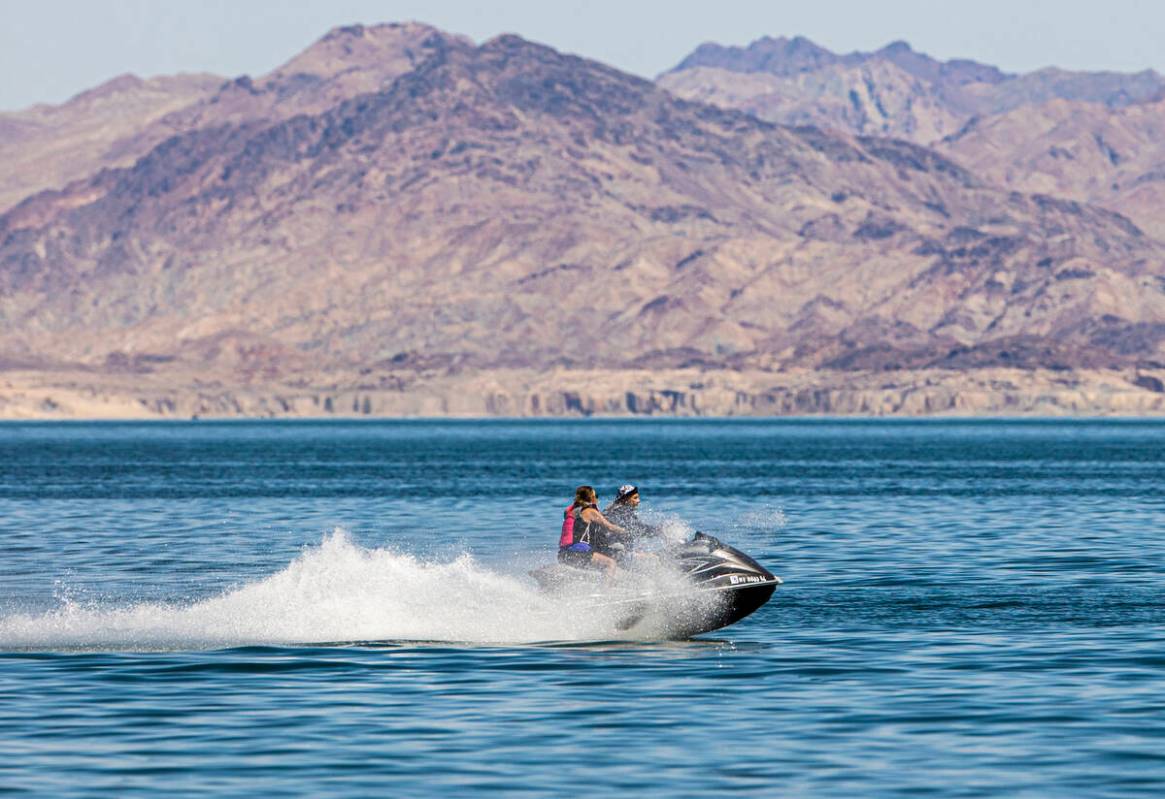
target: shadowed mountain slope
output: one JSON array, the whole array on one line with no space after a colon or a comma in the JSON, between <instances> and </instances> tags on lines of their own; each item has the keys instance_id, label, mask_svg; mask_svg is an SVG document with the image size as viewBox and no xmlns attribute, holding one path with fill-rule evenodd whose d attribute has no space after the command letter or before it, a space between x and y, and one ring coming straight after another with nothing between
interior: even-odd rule
<instances>
[{"instance_id":1,"label":"shadowed mountain slope","mask_svg":"<svg viewBox=\"0 0 1165 799\"><path fill-rule=\"evenodd\" d=\"M75 97L60 106L37 106L20 112L0 113L0 161L5 165L0 174L0 211L10 207L31 194L49 188L59 188L76 179L87 177L102 167L129 165L149 148L174 132L161 122L166 116L212 94L224 81L213 75L187 75L144 80L131 75L123 75ZM152 138L142 137L142 130L152 125L158 128ZM138 139L137 149L124 143Z\"/></svg>"},{"instance_id":2,"label":"shadowed mountain slope","mask_svg":"<svg viewBox=\"0 0 1165 799\"><path fill-rule=\"evenodd\" d=\"M1057 100L1037 106L1020 108L996 116L980 119L935 146L992 182L1030 192L1042 192L1116 209L1132 218L1137 225L1161 240L1165 240L1165 102L1138 104L1112 110L1076 101Z\"/></svg>"}]
</instances>

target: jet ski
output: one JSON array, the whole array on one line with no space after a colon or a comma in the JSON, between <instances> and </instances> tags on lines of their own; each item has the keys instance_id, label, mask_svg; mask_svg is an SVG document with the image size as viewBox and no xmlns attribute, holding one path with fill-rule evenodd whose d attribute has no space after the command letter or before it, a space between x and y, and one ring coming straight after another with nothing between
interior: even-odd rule
<instances>
[{"instance_id":1,"label":"jet ski","mask_svg":"<svg viewBox=\"0 0 1165 799\"><path fill-rule=\"evenodd\" d=\"M571 606L614 611L615 626L620 630L632 630L652 624L668 638L685 638L725 627L743 619L765 604L782 581L746 554L705 533L697 532L690 541L664 548L650 557L653 568L644 568L626 556L616 556L622 565L615 581L608 583L601 572L557 563L530 571L543 593L571 601ZM661 572L672 579L660 580Z\"/></svg>"}]
</instances>

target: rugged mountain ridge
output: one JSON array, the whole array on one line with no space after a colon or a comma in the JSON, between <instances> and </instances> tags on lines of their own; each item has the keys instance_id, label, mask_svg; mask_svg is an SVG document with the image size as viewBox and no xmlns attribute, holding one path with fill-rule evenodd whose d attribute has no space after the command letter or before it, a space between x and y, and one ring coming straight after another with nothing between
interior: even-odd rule
<instances>
[{"instance_id":1,"label":"rugged mountain ridge","mask_svg":"<svg viewBox=\"0 0 1165 799\"><path fill-rule=\"evenodd\" d=\"M804 120L789 117L793 99L801 105L803 114L812 114L812 105L824 106L816 123L836 123L839 118L828 109L849 103L851 113L847 120L851 132L867 135L900 134L905 126L904 113L913 109L899 97L904 91L931 98L945 113L964 119L993 115L1054 100L1095 103L1114 108L1165 100L1165 78L1151 69L1132 74L1108 72L1075 72L1051 67L1024 74L1008 74L992 66L966 59L941 61L912 49L908 43L899 40L871 53L836 54L800 36L792 39L764 37L743 48L706 43L657 79L660 84L682 96L710 96L723 90L720 85L742 74L755 78L750 100L754 113L771 120L793 125ZM910 136L919 143L930 144L935 139ZM806 81L807 76L816 74L818 80Z\"/></svg>"},{"instance_id":2,"label":"rugged mountain ridge","mask_svg":"<svg viewBox=\"0 0 1165 799\"><path fill-rule=\"evenodd\" d=\"M128 166L174 135L216 125L254 121L271 122L304 113L319 113L352 96L381 89L428 57L425 40L448 36L434 28L416 22L373 26L354 25L335 29L280 67L256 79L244 76L229 80L209 74L142 79L132 75L122 75L57 107L38 106L23 112L0 114L0 156L8 166L0 180L0 211L43 189L58 189L103 169Z\"/></svg>"},{"instance_id":3,"label":"rugged mountain ridge","mask_svg":"<svg viewBox=\"0 0 1165 799\"><path fill-rule=\"evenodd\" d=\"M744 110L774 122L823 126L862 135L891 135L933 147L989 181L1024 193L1043 193L1100 205L1128 216L1157 238L1165 237L1160 186L1165 163L1159 132L1165 122L1165 78L1150 69L1135 74L1072 72L1051 67L1022 75L1006 74L993 67L966 60L939 61L898 42L872 53L835 54L804 39L763 38L744 48L705 44L659 79L659 84L683 97Z\"/></svg>"},{"instance_id":4,"label":"rugged mountain ridge","mask_svg":"<svg viewBox=\"0 0 1165 799\"><path fill-rule=\"evenodd\" d=\"M1003 190L932 150L901 141L776 125L739 112L680 100L650 82L510 36L475 45L428 29L411 39L396 70L322 93L293 66L252 85L260 98L289 82L310 87L287 105L261 100L250 106L202 100L181 114L200 120L154 147L131 166L100 171L63 189L35 195L0 217L0 357L12 365L217 385L222 392L273 381L300 388L350 381L392 393L435 380L451 385L503 370L758 370L825 369L827 375L1022 367L1155 369L1165 340L1162 249L1123 216L1082 204ZM326 48L290 63L327 61L334 75L358 76L367 29L341 29L325 38Z\"/></svg>"},{"instance_id":5,"label":"rugged mountain ridge","mask_svg":"<svg viewBox=\"0 0 1165 799\"><path fill-rule=\"evenodd\" d=\"M786 78L831 68L851 68L880 63L891 64L913 77L949 88L975 84L998 85L1012 81L1017 76L1006 74L996 67L965 59L956 59L943 62L915 51L905 41L896 41L872 53L837 54L801 36L776 38L765 36L746 47L724 46L710 42L701 45L665 75L672 75L696 68L720 69L737 73L760 73Z\"/></svg>"}]
</instances>

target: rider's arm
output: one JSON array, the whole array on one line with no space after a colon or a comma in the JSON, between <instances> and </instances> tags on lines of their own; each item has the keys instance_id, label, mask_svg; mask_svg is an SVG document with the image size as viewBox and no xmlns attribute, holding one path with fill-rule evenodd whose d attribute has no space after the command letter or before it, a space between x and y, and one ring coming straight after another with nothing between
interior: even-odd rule
<instances>
[{"instance_id":1,"label":"rider's arm","mask_svg":"<svg viewBox=\"0 0 1165 799\"><path fill-rule=\"evenodd\" d=\"M649 524L638 520L638 530L641 535L648 536L654 536L658 537L663 535L662 527L661 526Z\"/></svg>"},{"instance_id":2,"label":"rider's arm","mask_svg":"<svg viewBox=\"0 0 1165 799\"><path fill-rule=\"evenodd\" d=\"M610 532L621 534L627 534L626 529L609 521L603 514L596 509L590 508L583 512L583 516L589 521L597 522ZM588 513L593 513L593 516L587 516Z\"/></svg>"}]
</instances>

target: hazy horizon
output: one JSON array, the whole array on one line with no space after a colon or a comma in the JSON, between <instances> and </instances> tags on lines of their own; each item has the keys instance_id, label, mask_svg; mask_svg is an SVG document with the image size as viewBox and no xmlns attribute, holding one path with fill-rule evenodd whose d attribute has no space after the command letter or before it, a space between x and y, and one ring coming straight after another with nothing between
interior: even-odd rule
<instances>
[{"instance_id":1,"label":"hazy horizon","mask_svg":"<svg viewBox=\"0 0 1165 799\"><path fill-rule=\"evenodd\" d=\"M0 85L0 110L14 111L39 103L57 103L124 73L147 77L185 72L207 72L229 77L262 74L282 64L335 26L417 20L480 42L507 31L650 78L673 66L702 42L742 46L764 36L804 36L836 52L875 50L895 40L907 40L915 49L941 59L970 58L1018 73L1049 66L1078 70L1165 71L1165 57L1158 45L1165 28L1165 5L1142 0L1110 0L1099 14L1097 4L1081 0L1016 2L989 0L958 7L916 0L887 0L875 7L852 0L826 0L810 5L788 2L725 2L712 9L707 4L646 2L633 5L605 0L547 6L524 0L486 8L460 0L385 3L372 0L305 0L289 3L261 0L240 4L222 0L188 3L121 0L99 4L80 0L44 0L36 5L2 0L7 23L0 34L0 64L10 79Z\"/></svg>"}]
</instances>

